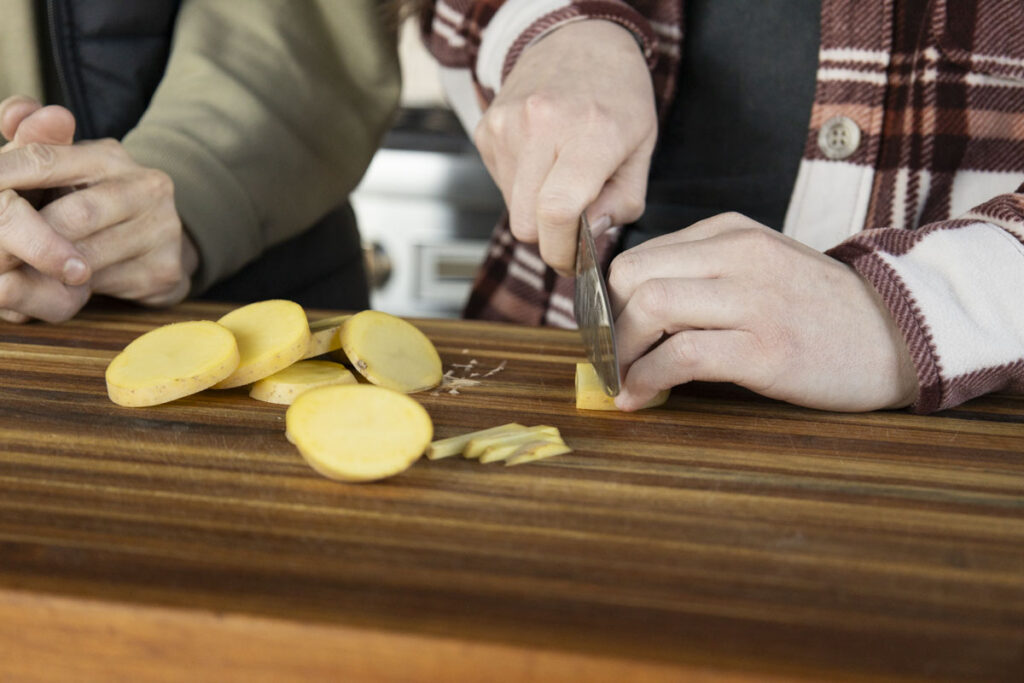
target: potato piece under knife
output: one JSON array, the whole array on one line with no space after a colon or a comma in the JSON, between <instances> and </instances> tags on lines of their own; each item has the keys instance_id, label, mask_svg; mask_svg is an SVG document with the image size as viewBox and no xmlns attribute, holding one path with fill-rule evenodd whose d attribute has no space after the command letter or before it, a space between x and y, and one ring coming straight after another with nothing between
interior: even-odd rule
<instances>
[{"instance_id":1,"label":"potato piece under knife","mask_svg":"<svg viewBox=\"0 0 1024 683\"><path fill-rule=\"evenodd\" d=\"M614 398L606 394L601 381L593 365L588 362L580 362L576 364L575 387L575 393L576 409L591 410L612 411L619 410L614 402ZM666 402L670 394L670 390L663 390L657 394L641 408L647 408L659 406Z\"/></svg>"}]
</instances>

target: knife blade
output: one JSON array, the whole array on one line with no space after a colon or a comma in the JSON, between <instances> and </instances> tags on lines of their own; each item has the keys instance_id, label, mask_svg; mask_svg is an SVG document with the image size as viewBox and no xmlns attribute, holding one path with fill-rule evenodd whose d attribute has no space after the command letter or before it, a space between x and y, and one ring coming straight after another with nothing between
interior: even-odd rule
<instances>
[{"instance_id":1,"label":"knife blade","mask_svg":"<svg viewBox=\"0 0 1024 683\"><path fill-rule=\"evenodd\" d=\"M585 213L580 216L578 228L578 239L575 270L574 314L589 361L595 368L605 391L610 396L617 396L621 388L618 359L611 305L605 282L598 264L596 246Z\"/></svg>"}]
</instances>

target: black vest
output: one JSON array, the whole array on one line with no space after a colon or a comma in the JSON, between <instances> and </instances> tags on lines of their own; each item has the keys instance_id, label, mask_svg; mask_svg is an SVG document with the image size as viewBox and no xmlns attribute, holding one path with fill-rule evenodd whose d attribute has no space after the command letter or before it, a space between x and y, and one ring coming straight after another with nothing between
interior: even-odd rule
<instances>
[{"instance_id":1,"label":"black vest","mask_svg":"<svg viewBox=\"0 0 1024 683\"><path fill-rule=\"evenodd\" d=\"M50 0L36 3L40 19L45 18L45 26L63 102L75 114L77 122L76 139L121 138L138 123L164 73L181 0L146 0L140 3L115 0ZM250 301L269 298L289 298L307 307L357 310L368 307L368 292L360 242L351 208L347 204L329 213L307 231L271 249L235 275L209 289L201 298L229 301Z\"/></svg>"}]
</instances>

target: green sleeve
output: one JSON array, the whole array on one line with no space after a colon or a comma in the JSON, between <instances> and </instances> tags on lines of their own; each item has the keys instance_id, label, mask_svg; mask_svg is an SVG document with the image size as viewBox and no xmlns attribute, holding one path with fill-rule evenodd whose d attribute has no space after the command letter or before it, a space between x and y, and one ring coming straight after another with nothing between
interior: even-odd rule
<instances>
[{"instance_id":1,"label":"green sleeve","mask_svg":"<svg viewBox=\"0 0 1024 683\"><path fill-rule=\"evenodd\" d=\"M138 163L166 171L174 182L178 212L200 251L201 265L193 281L196 292L237 271L269 247L306 229L328 211L342 203L361 178L397 106L400 84L394 30L384 25L377 0L185 0L180 11L166 73L140 123L123 139L126 149Z\"/></svg>"}]
</instances>

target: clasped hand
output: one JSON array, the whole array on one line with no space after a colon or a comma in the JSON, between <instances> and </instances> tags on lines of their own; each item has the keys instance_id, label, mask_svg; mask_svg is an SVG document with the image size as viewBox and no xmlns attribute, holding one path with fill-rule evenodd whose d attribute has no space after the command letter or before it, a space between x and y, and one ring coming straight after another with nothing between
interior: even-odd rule
<instances>
[{"instance_id":1,"label":"clasped hand","mask_svg":"<svg viewBox=\"0 0 1024 683\"><path fill-rule=\"evenodd\" d=\"M94 292L156 306L176 303L186 296L198 259L194 246L185 234L175 206L172 181L165 173L135 163L117 140L98 140L72 144L75 121L69 111L61 107L43 107L28 98L12 97L0 104L0 132L9 141L0 151L0 317L13 323L35 318L53 322L72 318Z\"/></svg>"}]
</instances>

